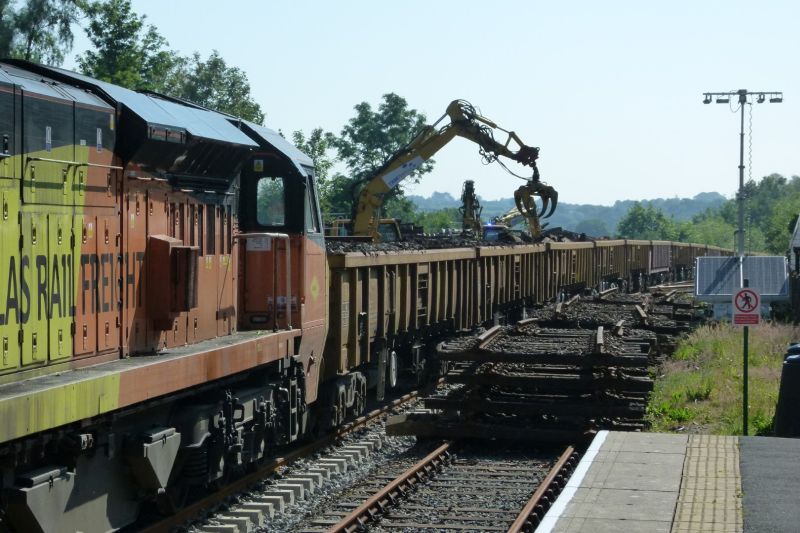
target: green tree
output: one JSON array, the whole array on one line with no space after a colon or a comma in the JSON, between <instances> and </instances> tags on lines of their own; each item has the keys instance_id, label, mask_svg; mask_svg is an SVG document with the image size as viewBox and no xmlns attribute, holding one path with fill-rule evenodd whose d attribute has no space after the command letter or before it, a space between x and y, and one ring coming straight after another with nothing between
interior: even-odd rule
<instances>
[{"instance_id":1,"label":"green tree","mask_svg":"<svg viewBox=\"0 0 800 533\"><path fill-rule=\"evenodd\" d=\"M77 58L80 70L90 76L136 90L153 91L185 100L258 123L263 123L264 114L259 105L252 97L249 82L245 73L237 67L229 66L216 50L204 61L197 52L190 57L183 57L168 48L168 43L155 27L146 23L146 16L137 14L133 9L130 0L94 1L85 7L88 18L88 25L85 29L93 48Z\"/></svg>"},{"instance_id":2,"label":"green tree","mask_svg":"<svg viewBox=\"0 0 800 533\"><path fill-rule=\"evenodd\" d=\"M350 218L352 215L352 208L356 194L356 188L358 182L338 172L337 172L326 181L326 185L321 192L321 202L324 218L329 221L335 218Z\"/></svg>"},{"instance_id":3,"label":"green tree","mask_svg":"<svg viewBox=\"0 0 800 533\"><path fill-rule=\"evenodd\" d=\"M735 226L726 221L723 217L717 214L710 216L700 216L696 217L691 221L687 221L680 224L679 241L688 242L718 246L726 248L731 248L735 247Z\"/></svg>"},{"instance_id":4,"label":"green tree","mask_svg":"<svg viewBox=\"0 0 800 533\"><path fill-rule=\"evenodd\" d=\"M13 57L12 49L15 32L15 20L16 12L14 11L12 3L8 0L2 0L0 3L0 55L3 57Z\"/></svg>"},{"instance_id":5,"label":"green tree","mask_svg":"<svg viewBox=\"0 0 800 533\"><path fill-rule=\"evenodd\" d=\"M788 245L789 233L786 228L793 216L800 212L800 177L794 176L788 179L778 174L771 174L758 181L750 180L744 186L745 209L746 251L784 254ZM708 209L692 218L692 223L681 227L682 240L711 244L727 247L735 247L734 232L738 224L738 205L734 198L717 207Z\"/></svg>"},{"instance_id":6,"label":"green tree","mask_svg":"<svg viewBox=\"0 0 800 533\"><path fill-rule=\"evenodd\" d=\"M330 140L331 146L336 149L340 160L346 165L352 177L360 179L373 172L383 164L390 156L409 143L425 124L425 115L409 107L405 99L393 93L384 94L377 110L373 110L372 106L367 102L358 103L355 107L356 115L348 121L338 137L331 135ZM415 173L415 177L430 171L432 166L429 163Z\"/></svg>"},{"instance_id":7,"label":"green tree","mask_svg":"<svg viewBox=\"0 0 800 533\"><path fill-rule=\"evenodd\" d=\"M576 225L574 231L578 233L583 233L588 236L597 237L607 236L611 234L606 223L601 219L594 218L590 219L584 219Z\"/></svg>"},{"instance_id":8,"label":"green tree","mask_svg":"<svg viewBox=\"0 0 800 533\"><path fill-rule=\"evenodd\" d=\"M27 0L18 7L15 1L2 0L0 4L0 54L4 57L13 57L53 65L61 64L65 53L71 49L73 42L72 24L76 23L83 2L76 0Z\"/></svg>"},{"instance_id":9,"label":"green tree","mask_svg":"<svg viewBox=\"0 0 800 533\"><path fill-rule=\"evenodd\" d=\"M391 156L408 144L425 125L426 119L423 114L410 107L405 99L393 93L384 94L376 110L367 102L360 103L354 107L356 113L343 128L339 136L328 134L329 145L336 150L338 159L346 166L351 183L347 185L339 181L335 192L332 196L331 208L336 211L352 211L360 188ZM394 198L403 198L402 188L398 186L388 194L384 202L384 215L399 213L407 217L411 210L408 204ZM430 159L414 172L409 178L417 182L419 177L431 171L433 163ZM349 199L342 193L346 190L351 192Z\"/></svg>"},{"instance_id":10,"label":"green tree","mask_svg":"<svg viewBox=\"0 0 800 533\"><path fill-rule=\"evenodd\" d=\"M414 220L415 224L422 226L425 233L437 233L443 230L461 230L461 215L458 208L446 208L435 211L423 212L418 213Z\"/></svg>"},{"instance_id":11,"label":"green tree","mask_svg":"<svg viewBox=\"0 0 800 533\"><path fill-rule=\"evenodd\" d=\"M765 241L765 250L771 253L781 255L785 253L788 249L792 232L794 228L790 227L790 223L800 212L800 193L794 192L789 192L770 206L768 216L763 225L763 229Z\"/></svg>"},{"instance_id":12,"label":"green tree","mask_svg":"<svg viewBox=\"0 0 800 533\"><path fill-rule=\"evenodd\" d=\"M645 206L640 202L636 202L621 220L618 225L618 234L620 238L666 240L675 240L678 236L678 230L673 220L667 217L660 209L656 208L649 204Z\"/></svg>"},{"instance_id":13,"label":"green tree","mask_svg":"<svg viewBox=\"0 0 800 533\"><path fill-rule=\"evenodd\" d=\"M403 195L398 194L390 197L385 201L382 211L382 217L397 219L404 222L414 221L417 216L417 209L413 202Z\"/></svg>"},{"instance_id":14,"label":"green tree","mask_svg":"<svg viewBox=\"0 0 800 533\"><path fill-rule=\"evenodd\" d=\"M154 26L146 24L146 17L135 14L129 0L94 1L86 6L88 24L85 31L94 48L85 52L77 60L80 70L87 75L136 90L149 90L163 92L169 82L177 78L176 74L184 67L186 60L181 58L174 52L167 49L168 43L158 32Z\"/></svg>"},{"instance_id":15,"label":"green tree","mask_svg":"<svg viewBox=\"0 0 800 533\"><path fill-rule=\"evenodd\" d=\"M164 87L164 92L172 96L184 99L203 106L257 123L263 124L264 114L259 104L253 99L247 74L237 67L228 65L217 50L213 50L210 56L204 61L196 51L189 59L183 58L176 63L179 68L178 75L172 78L173 82ZM170 65L166 62L161 65Z\"/></svg>"},{"instance_id":16,"label":"green tree","mask_svg":"<svg viewBox=\"0 0 800 533\"><path fill-rule=\"evenodd\" d=\"M315 175L320 192L320 202L324 217L329 223L333 210L333 205L340 200L336 199L339 183L346 177L340 175L332 176L330 175L336 160L329 155L329 138L321 128L314 128L307 137L302 131L293 131L292 136L293 144L312 159L315 170Z\"/></svg>"},{"instance_id":17,"label":"green tree","mask_svg":"<svg viewBox=\"0 0 800 533\"><path fill-rule=\"evenodd\" d=\"M313 162L315 169L315 174L320 187L328 180L330 173L335 161L329 154L329 139L321 128L314 128L307 137L302 131L294 131L292 134L292 142L296 147L310 157Z\"/></svg>"}]
</instances>

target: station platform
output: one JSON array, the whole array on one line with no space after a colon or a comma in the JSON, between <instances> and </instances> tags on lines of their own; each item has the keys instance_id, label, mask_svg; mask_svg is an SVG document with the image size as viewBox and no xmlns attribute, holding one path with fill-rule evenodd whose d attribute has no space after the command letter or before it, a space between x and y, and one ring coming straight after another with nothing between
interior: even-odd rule
<instances>
[{"instance_id":1,"label":"station platform","mask_svg":"<svg viewBox=\"0 0 800 533\"><path fill-rule=\"evenodd\" d=\"M536 531L559 533L719 532L748 533L800 531L800 439L612 432L601 431L596 436L566 486Z\"/></svg>"}]
</instances>

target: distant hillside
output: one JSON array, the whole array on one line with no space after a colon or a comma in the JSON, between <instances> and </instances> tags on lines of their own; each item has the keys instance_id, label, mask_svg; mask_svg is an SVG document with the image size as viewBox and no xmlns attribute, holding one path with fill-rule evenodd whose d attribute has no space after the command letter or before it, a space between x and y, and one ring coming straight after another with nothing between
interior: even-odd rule
<instances>
[{"instance_id":1,"label":"distant hillside","mask_svg":"<svg viewBox=\"0 0 800 533\"><path fill-rule=\"evenodd\" d=\"M616 232L617 224L635 202L631 200L615 201L614 206L560 203L554 215L547 221L551 227L561 226L567 229L592 233L606 233L611 236ZM727 201L724 196L716 192L703 192L691 198L660 198L644 201L660 209L677 221L685 221L710 207L716 207ZM446 208L460 207L460 200L447 193L434 192L429 198L411 194L407 197L422 211L435 211ZM515 205L512 197L498 200L481 200L484 220L488 220L509 210ZM605 228L608 232L603 232L601 228ZM593 231L587 231L590 227Z\"/></svg>"}]
</instances>

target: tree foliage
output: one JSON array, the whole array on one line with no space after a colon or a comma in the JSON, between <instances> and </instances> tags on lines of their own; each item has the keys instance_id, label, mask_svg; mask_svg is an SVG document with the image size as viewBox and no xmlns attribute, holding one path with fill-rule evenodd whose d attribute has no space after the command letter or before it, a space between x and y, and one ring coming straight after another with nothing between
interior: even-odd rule
<instances>
[{"instance_id":1,"label":"tree foliage","mask_svg":"<svg viewBox=\"0 0 800 533\"><path fill-rule=\"evenodd\" d=\"M191 58L182 58L178 63L177 83L168 84L165 90L167 94L187 100L206 107L230 114L259 124L263 123L264 114L259 105L252 97L249 81L246 74L237 67L228 65L216 49L205 61L196 51Z\"/></svg>"},{"instance_id":2,"label":"tree foliage","mask_svg":"<svg viewBox=\"0 0 800 533\"><path fill-rule=\"evenodd\" d=\"M80 70L90 76L136 90L154 91L185 100L258 123L263 123L264 114L259 105L251 96L249 82L245 73L239 68L228 65L216 50L205 60L196 52L190 57L184 57L169 48L169 44L153 25L146 24L146 16L137 14L133 9L130 0L107 0L93 2L85 6L88 22L85 30L93 48L77 58Z\"/></svg>"},{"instance_id":3,"label":"tree foliage","mask_svg":"<svg viewBox=\"0 0 800 533\"><path fill-rule=\"evenodd\" d=\"M17 6L16 2L0 0L0 56L5 57L14 57L47 64L58 65L63 61L65 53L71 49L73 42L72 24L76 23L82 4L79 0L28 0Z\"/></svg>"},{"instance_id":4,"label":"tree foliage","mask_svg":"<svg viewBox=\"0 0 800 533\"><path fill-rule=\"evenodd\" d=\"M384 94L376 111L368 102L362 102L353 107L357 113L343 128L339 136L330 135L331 146L336 149L338 158L346 165L351 177L361 179L377 169L394 153L409 143L425 124L425 115L409 107L405 99L394 93ZM415 178L432 170L432 165L428 164L414 174Z\"/></svg>"},{"instance_id":5,"label":"tree foliage","mask_svg":"<svg viewBox=\"0 0 800 533\"><path fill-rule=\"evenodd\" d=\"M85 32L94 47L77 58L80 69L84 74L135 90L163 91L180 66L181 60L177 54L167 49L168 43L158 32L154 26L146 24L146 16L135 13L129 0L108 0L90 3L86 7L88 22Z\"/></svg>"},{"instance_id":6,"label":"tree foliage","mask_svg":"<svg viewBox=\"0 0 800 533\"><path fill-rule=\"evenodd\" d=\"M334 186L335 179L330 176L335 160L329 153L329 140L322 128L314 128L307 136L300 130L292 132L292 141L295 146L311 158L315 169L315 175L320 192L320 202L323 213L327 215L332 212L332 190Z\"/></svg>"},{"instance_id":7,"label":"tree foliage","mask_svg":"<svg viewBox=\"0 0 800 533\"><path fill-rule=\"evenodd\" d=\"M752 180L746 183L744 188L745 208L745 247L747 252L766 252L779 255L786 253L793 228L791 223L800 211L800 177L794 176L789 179L773 173L757 182ZM620 222L619 231L620 236L634 238L672 239L731 248L736 246L735 233L738 226L738 207L735 199L731 199L718 206L709 208L693 217L690 221L677 223L652 206L634 205Z\"/></svg>"},{"instance_id":8,"label":"tree foliage","mask_svg":"<svg viewBox=\"0 0 800 533\"><path fill-rule=\"evenodd\" d=\"M598 237L609 236L611 233L607 225L604 220L596 218L592 218L590 219L584 219L576 225L574 231L578 233L582 233L592 237Z\"/></svg>"},{"instance_id":9,"label":"tree foliage","mask_svg":"<svg viewBox=\"0 0 800 533\"><path fill-rule=\"evenodd\" d=\"M461 231L462 225L461 214L457 208L447 208L428 212L418 212L413 219L415 224L423 227L424 232L429 233L439 233L445 230L450 230Z\"/></svg>"},{"instance_id":10,"label":"tree foliage","mask_svg":"<svg viewBox=\"0 0 800 533\"><path fill-rule=\"evenodd\" d=\"M649 204L645 205L637 201L633 206L618 224L618 234L620 238L639 239L666 240L675 240L678 236L678 232L677 227L674 221L666 216L661 210Z\"/></svg>"},{"instance_id":11,"label":"tree foliage","mask_svg":"<svg viewBox=\"0 0 800 533\"><path fill-rule=\"evenodd\" d=\"M426 123L425 115L409 107L405 99L394 93L384 94L381 102L376 110L367 102L361 102L354 107L355 114L342 129L338 136L331 133L327 134L328 145L336 151L338 160L346 166L347 177L342 176L332 181L328 199L331 210L341 212L351 212L358 193L364 181L368 179L395 153L407 145L417 134ZM386 196L384 204L384 216L403 215L398 218L407 219L414 210L413 205L404 199L402 188L398 186ZM419 177L431 171L434 164L430 159L411 175L410 179L417 181Z\"/></svg>"}]
</instances>

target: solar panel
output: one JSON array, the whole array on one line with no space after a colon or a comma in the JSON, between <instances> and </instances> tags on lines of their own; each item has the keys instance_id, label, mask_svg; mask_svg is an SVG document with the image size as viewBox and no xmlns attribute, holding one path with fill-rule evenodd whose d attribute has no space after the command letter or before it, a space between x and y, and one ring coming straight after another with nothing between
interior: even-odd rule
<instances>
[{"instance_id":1,"label":"solar panel","mask_svg":"<svg viewBox=\"0 0 800 533\"><path fill-rule=\"evenodd\" d=\"M757 291L765 301L772 301L788 299L789 293L787 262L786 258L782 256L746 256L743 261L741 276L738 257L706 257L697 257L697 272L695 284L695 293L698 299L711 302L721 302L730 301L733 295L741 286L741 278L749 280L749 287Z\"/></svg>"}]
</instances>

